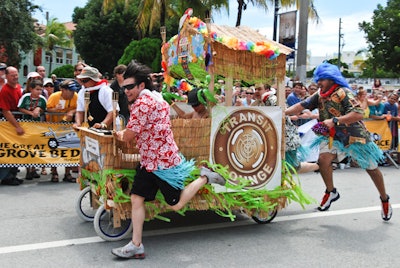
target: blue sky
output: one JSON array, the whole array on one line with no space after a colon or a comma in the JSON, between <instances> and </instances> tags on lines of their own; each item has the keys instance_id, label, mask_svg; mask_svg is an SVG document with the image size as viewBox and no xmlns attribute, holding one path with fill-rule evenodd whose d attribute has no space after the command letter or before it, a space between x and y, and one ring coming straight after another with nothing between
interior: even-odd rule
<instances>
[{"instance_id":1,"label":"blue sky","mask_svg":"<svg viewBox=\"0 0 400 268\"><path fill-rule=\"evenodd\" d=\"M366 47L366 42L364 38L364 33L359 31L358 27L358 23L364 21L370 21L374 11L379 3L386 7L386 0L314 0L314 4L322 21L318 25L309 21L308 34L308 43L307 50L311 51L311 56L324 56L339 52L338 51L339 17L342 19L342 32L344 36L344 44L343 51L356 51ZM43 14L36 14L35 16L40 22L45 23L45 12L48 11L51 17L55 17L61 22L71 21L73 10L76 6L84 7L88 0L32 0L32 2L43 7ZM273 30L273 6L267 12L257 9L249 5L242 15L242 24L258 30L268 38L272 40ZM230 0L230 11L228 16L226 11L219 14L213 14L214 22L218 24L234 26L236 22L237 4L237 0ZM279 12L284 12L293 10L294 9L286 10L281 9Z\"/></svg>"}]
</instances>

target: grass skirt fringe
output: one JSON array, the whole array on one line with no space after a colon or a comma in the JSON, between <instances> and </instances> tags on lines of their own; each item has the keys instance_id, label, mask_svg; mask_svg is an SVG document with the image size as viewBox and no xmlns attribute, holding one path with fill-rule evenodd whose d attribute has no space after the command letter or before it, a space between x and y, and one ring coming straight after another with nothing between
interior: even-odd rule
<instances>
[{"instance_id":1,"label":"grass skirt fringe","mask_svg":"<svg viewBox=\"0 0 400 268\"><path fill-rule=\"evenodd\" d=\"M270 211L282 209L286 203L297 202L303 207L308 204L317 202L302 190L302 189L295 170L283 160L282 179L282 184L273 190L261 189L244 189L251 182L245 179L239 179L239 184L235 185L227 182L226 186L229 190L225 192L215 193L212 185L208 184L204 185L190 202L182 209L176 212L182 215L187 211L200 210L211 210L221 216L226 217L233 221L236 217L235 210L243 210L246 214L251 216L254 213L267 215ZM82 169L82 177L80 181L89 180L92 185L92 189L96 189L96 195L102 196L104 200L113 200L115 208L120 212L120 217L130 218L130 191L134 178L135 170L103 170L99 172L92 172ZM171 221L160 214L170 211L169 205L165 201L159 190L154 201L150 202L146 202L146 221L155 218L166 221ZM227 168L217 164L212 165L207 163L208 167L227 179L229 175ZM187 166L194 167L192 174L183 183L186 185L197 178L200 174L200 170L192 164L192 161L186 162ZM122 184L127 184L124 188Z\"/></svg>"},{"instance_id":2,"label":"grass skirt fringe","mask_svg":"<svg viewBox=\"0 0 400 268\"><path fill-rule=\"evenodd\" d=\"M195 170L195 161L196 160L192 159L188 161L181 155L182 160L180 164L171 168L167 169L159 169L153 172L153 173L173 187L177 189L183 189L184 187L184 181L188 178L189 178L191 173Z\"/></svg>"},{"instance_id":3,"label":"grass skirt fringe","mask_svg":"<svg viewBox=\"0 0 400 268\"><path fill-rule=\"evenodd\" d=\"M352 159L357 162L357 163L361 168L366 169L373 163L377 164L384 161L385 157L381 149L373 142L369 142L365 144L357 143L353 143L346 147L340 142L334 139L333 145ZM322 142L329 142L327 137L319 136L310 146L311 148L317 146Z\"/></svg>"}]
</instances>

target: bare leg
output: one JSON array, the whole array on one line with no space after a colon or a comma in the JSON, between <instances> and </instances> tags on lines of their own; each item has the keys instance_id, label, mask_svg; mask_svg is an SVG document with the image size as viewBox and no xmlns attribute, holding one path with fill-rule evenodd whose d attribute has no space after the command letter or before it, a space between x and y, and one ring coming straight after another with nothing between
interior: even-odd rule
<instances>
[{"instance_id":1,"label":"bare leg","mask_svg":"<svg viewBox=\"0 0 400 268\"><path fill-rule=\"evenodd\" d=\"M132 219L133 229L132 240L133 244L139 247L142 242L143 225L144 223L145 216L145 212L144 197L139 196L134 194L131 195L132 213Z\"/></svg>"},{"instance_id":2,"label":"bare leg","mask_svg":"<svg viewBox=\"0 0 400 268\"><path fill-rule=\"evenodd\" d=\"M179 202L171 207L174 211L181 209L187 202L191 200L201 187L207 183L207 177L203 176L200 176L199 178L192 182L188 185L185 188L181 193Z\"/></svg>"},{"instance_id":3,"label":"bare leg","mask_svg":"<svg viewBox=\"0 0 400 268\"><path fill-rule=\"evenodd\" d=\"M368 174L369 174L377 189L380 195L381 199L381 200L385 201L387 198L387 196L385 188L383 176L381 172L377 167L376 169L372 170L366 170Z\"/></svg>"},{"instance_id":4,"label":"bare leg","mask_svg":"<svg viewBox=\"0 0 400 268\"><path fill-rule=\"evenodd\" d=\"M336 158L336 154L327 153L323 153L319 155L319 158L318 162L320 170L321 175L326 187L327 191L330 192L334 189L333 176L332 161Z\"/></svg>"},{"instance_id":5,"label":"bare leg","mask_svg":"<svg viewBox=\"0 0 400 268\"><path fill-rule=\"evenodd\" d=\"M301 165L299 170L298 171L299 175L301 173L307 173L313 171L315 171L319 169L319 165L316 163L301 162Z\"/></svg>"}]
</instances>

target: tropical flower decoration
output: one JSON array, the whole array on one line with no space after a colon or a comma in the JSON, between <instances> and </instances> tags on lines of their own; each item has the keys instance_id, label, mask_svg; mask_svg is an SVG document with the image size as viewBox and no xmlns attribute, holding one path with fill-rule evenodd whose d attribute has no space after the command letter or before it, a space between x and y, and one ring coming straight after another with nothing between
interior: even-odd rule
<instances>
[{"instance_id":1,"label":"tropical flower decoration","mask_svg":"<svg viewBox=\"0 0 400 268\"><path fill-rule=\"evenodd\" d=\"M263 55L269 59L272 60L276 58L280 55L279 48L275 47L271 43L264 41L255 43L250 41L244 41L240 40L235 37L218 36L216 32L210 32L210 36L213 40L221 43L233 49L238 50L250 51L258 54ZM189 21L192 27L193 27L199 32L203 34L208 34L206 24L197 17L191 17Z\"/></svg>"},{"instance_id":2,"label":"tropical flower decoration","mask_svg":"<svg viewBox=\"0 0 400 268\"><path fill-rule=\"evenodd\" d=\"M330 132L328 127L322 122L319 122L312 127L312 131L317 135L324 136L328 136Z\"/></svg>"}]
</instances>

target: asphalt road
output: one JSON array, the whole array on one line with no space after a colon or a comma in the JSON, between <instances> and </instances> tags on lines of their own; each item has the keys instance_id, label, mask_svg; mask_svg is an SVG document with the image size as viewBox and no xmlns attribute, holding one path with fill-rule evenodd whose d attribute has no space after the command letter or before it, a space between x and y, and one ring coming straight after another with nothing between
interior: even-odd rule
<instances>
[{"instance_id":1,"label":"asphalt road","mask_svg":"<svg viewBox=\"0 0 400 268\"><path fill-rule=\"evenodd\" d=\"M16 187L0 185L1 218L0 223L0 267L168 267L327 267L398 267L400 259L398 245L400 241L400 190L400 170L390 167L382 168L395 214L390 222L382 222L380 215L380 203L378 194L367 174L363 170L356 168L335 171L334 175L337 188L342 198L333 204L328 212L315 212L316 203L303 209L295 203L280 211L272 223L261 225L241 214L237 214L237 220L232 222L209 211L188 213L184 217L173 213L168 215L171 219L170 223L155 220L145 223L144 242L147 257L143 260L117 260L110 252L111 248L126 244L129 240L114 242L105 242L97 236L92 223L82 221L77 215L74 208L79 189L77 184L63 182L51 183L48 175ZM319 174L311 173L301 175L301 182L304 190L319 202L324 190L323 184Z\"/></svg>"}]
</instances>

